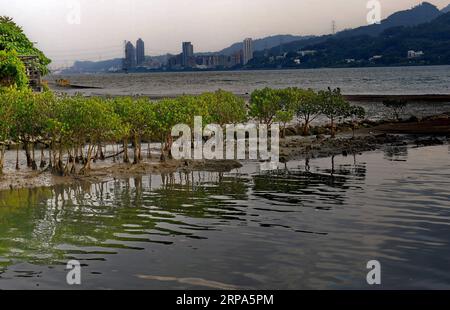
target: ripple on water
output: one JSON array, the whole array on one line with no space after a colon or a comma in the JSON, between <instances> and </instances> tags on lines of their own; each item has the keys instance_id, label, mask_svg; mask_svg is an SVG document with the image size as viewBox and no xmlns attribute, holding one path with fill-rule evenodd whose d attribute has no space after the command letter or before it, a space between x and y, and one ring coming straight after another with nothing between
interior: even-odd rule
<instances>
[{"instance_id":1,"label":"ripple on water","mask_svg":"<svg viewBox=\"0 0 450 310\"><path fill-rule=\"evenodd\" d=\"M308 166L303 162L289 162L285 169L268 173L258 173L256 164L248 163L242 169L228 173L206 174L196 173L187 178L178 174L169 179L156 175L89 185L56 186L50 189L34 189L20 190L20 197L28 197L26 201L6 192L1 194L8 202L8 207L0 208L0 286L27 285L22 279L39 279L39 283L54 286L68 259L78 259L89 272L88 286L126 288L138 285L153 288L174 286L178 288L208 287L285 288L365 288L366 262L373 259L381 260L387 288L450 288L449 252L450 220L450 174L448 145L404 150L367 153L361 156L311 160ZM108 284L101 280L108 278Z\"/></svg>"}]
</instances>

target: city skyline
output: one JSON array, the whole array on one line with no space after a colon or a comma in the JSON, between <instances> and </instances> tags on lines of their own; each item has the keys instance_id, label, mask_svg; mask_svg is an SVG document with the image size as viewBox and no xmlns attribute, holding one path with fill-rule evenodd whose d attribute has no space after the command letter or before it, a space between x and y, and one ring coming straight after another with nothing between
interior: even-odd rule
<instances>
[{"instance_id":1,"label":"city skyline","mask_svg":"<svg viewBox=\"0 0 450 310\"><path fill-rule=\"evenodd\" d=\"M124 53L120 67L110 67L109 72L115 72L123 70L128 72L143 71L155 69L175 70L206 69L215 69L220 68L224 69L241 68L246 65L253 59L254 55L253 38L247 38L243 40L241 49L228 55L216 53L202 54L195 54L193 42L182 42L181 47L181 52L175 55L167 54L164 62L156 61L145 54L145 43L140 37L135 45L130 41L124 41Z\"/></svg>"},{"instance_id":2,"label":"city skyline","mask_svg":"<svg viewBox=\"0 0 450 310\"><path fill-rule=\"evenodd\" d=\"M332 32L332 20L336 21L337 31L367 24L366 17L367 13L366 0L324 0L320 1L282 0L275 3L267 0L226 0L203 1L160 0L148 1L137 0L131 1L118 0L107 2L100 0L70 0L66 1L48 0L31 1L23 0L12 1L0 0L3 10L2 14L13 17L16 22L22 26L25 32L53 61L53 66L69 65L76 60L91 60L95 61L123 57L123 39L128 38L133 42L140 38L152 44L144 50L146 55L154 56L168 53L175 54L179 52L179 42L189 40L195 43L197 52L215 52L247 37L256 39L278 34L311 35L327 34ZM382 7L382 19L397 11L407 9L423 1L417 0L402 0L396 1L380 0ZM440 9L449 4L450 0L429 0ZM41 14L34 14L38 9Z\"/></svg>"}]
</instances>

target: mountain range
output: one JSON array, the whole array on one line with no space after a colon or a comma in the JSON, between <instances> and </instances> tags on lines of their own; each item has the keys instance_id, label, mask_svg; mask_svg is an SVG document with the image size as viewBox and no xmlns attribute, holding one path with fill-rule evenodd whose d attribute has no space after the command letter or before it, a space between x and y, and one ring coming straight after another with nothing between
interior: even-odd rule
<instances>
[{"instance_id":1,"label":"mountain range","mask_svg":"<svg viewBox=\"0 0 450 310\"><path fill-rule=\"evenodd\" d=\"M374 37L367 35L362 35L343 38L332 37L323 42L307 46L304 49L317 51L313 56L303 58L301 64L297 64L298 54L293 52L289 53L278 62L272 62L266 58L255 58L252 64L253 68L268 68L278 67L289 68L346 67L408 65L450 65L450 12L441 15L432 21L411 27L398 26L387 29L378 36ZM421 52L419 56L409 56L408 51Z\"/></svg>"},{"instance_id":2,"label":"mountain range","mask_svg":"<svg viewBox=\"0 0 450 310\"><path fill-rule=\"evenodd\" d=\"M285 52L296 51L308 46L323 42L333 37L342 38L355 37L361 35L377 36L387 29L398 26L413 26L432 21L434 19L447 11L450 11L450 5L441 11L435 6L427 2L422 3L422 4L407 10L394 13L387 18L383 20L378 24L363 26L357 28L345 30L337 33L336 35L326 35L303 40L293 41L287 44L283 44L282 49ZM276 46L270 50L270 54L277 54L280 50L280 46Z\"/></svg>"},{"instance_id":3,"label":"mountain range","mask_svg":"<svg viewBox=\"0 0 450 310\"><path fill-rule=\"evenodd\" d=\"M435 65L450 64L450 13L444 13L448 10L439 11L435 6L428 3L424 3L409 10L396 13L386 19L379 25L367 26L341 32L333 36L329 35L300 41L295 41L283 46L284 53L280 56L279 47L274 47L269 53L258 52L248 67L253 69L270 68L299 68L373 66L404 65ZM316 52L313 56L299 57L298 51L312 50ZM409 57L407 53L411 51L423 51L424 55L415 58Z\"/></svg>"},{"instance_id":4,"label":"mountain range","mask_svg":"<svg viewBox=\"0 0 450 310\"><path fill-rule=\"evenodd\" d=\"M268 64L267 58L288 53L294 53L305 48L310 49L327 50L333 48L335 52L322 54L322 58L330 57L327 61L318 61L311 67L340 65L336 63L338 57L345 55L349 58L355 58L384 52L388 49L391 56L400 57L400 51L393 53L394 46L400 48L399 44L394 44L389 48L384 49L369 42L376 42L384 46L389 39L395 38L405 44L401 47L406 49L405 39L416 43L408 45L412 49L430 46L430 37L425 45L419 44L420 39L414 40L415 33L409 33L407 29L432 22L450 11L450 5L441 10L427 1L410 9L394 13L385 19L379 24L364 26L339 32L334 35L312 36L277 35L254 40L255 59L249 67L254 68L263 68L291 66L292 64L280 62L273 64ZM103 72L113 67L121 67L121 58L99 62L83 61L76 62L73 67L66 71L67 73L78 72ZM201 55L210 54L218 54L231 55L243 48L243 42L238 42L220 51L213 53L200 53ZM367 50L353 53L344 50L356 47L355 40L361 43ZM419 30L428 29L428 38L433 32L442 33L437 29L424 27ZM151 57L157 60L164 60L167 56ZM400 36L407 34L407 39ZM361 62L357 65L366 65ZM402 32L397 28L403 28ZM435 40L440 39L436 35Z\"/></svg>"}]
</instances>

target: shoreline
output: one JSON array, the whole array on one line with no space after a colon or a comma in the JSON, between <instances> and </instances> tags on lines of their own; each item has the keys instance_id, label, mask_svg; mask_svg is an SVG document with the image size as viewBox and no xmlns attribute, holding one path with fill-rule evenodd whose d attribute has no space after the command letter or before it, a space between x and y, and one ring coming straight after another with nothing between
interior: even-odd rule
<instances>
[{"instance_id":1,"label":"shoreline","mask_svg":"<svg viewBox=\"0 0 450 310\"><path fill-rule=\"evenodd\" d=\"M243 161L231 160L170 160L163 162L145 160L138 165L119 163L114 163L94 165L88 175L57 176L47 171L33 171L27 168L16 172L9 171L0 176L0 192L24 189L43 188L48 188L59 185L64 185L76 183L97 183L117 179L124 179L151 174L171 174L179 172L220 172L225 173L243 167ZM321 158L330 158L336 156L348 156L385 149L387 147L409 147L413 146L422 147L428 146L450 144L450 136L441 135L423 136L419 137L409 134L393 134L376 131L369 133L364 129L359 131L355 137L347 137L348 133L341 134L334 139L323 137L309 137L291 136L280 141L280 163Z\"/></svg>"},{"instance_id":2,"label":"shoreline","mask_svg":"<svg viewBox=\"0 0 450 310\"><path fill-rule=\"evenodd\" d=\"M400 100L404 100L410 102L450 102L450 94L396 94L392 95L388 94L357 94L345 95L344 93L343 97L347 100L353 102L382 102L388 99Z\"/></svg>"}]
</instances>

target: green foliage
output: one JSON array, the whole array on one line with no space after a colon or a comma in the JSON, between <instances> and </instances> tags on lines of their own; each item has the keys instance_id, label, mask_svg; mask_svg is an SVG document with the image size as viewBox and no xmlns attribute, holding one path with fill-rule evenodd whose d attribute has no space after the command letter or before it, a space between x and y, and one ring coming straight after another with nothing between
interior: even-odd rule
<instances>
[{"instance_id":1,"label":"green foliage","mask_svg":"<svg viewBox=\"0 0 450 310\"><path fill-rule=\"evenodd\" d=\"M284 136L287 124L293 120L295 114L306 123L306 128L320 114L327 116L331 120L333 137L335 121L346 118L356 120L364 117L364 109L350 106L343 98L338 89L319 92L294 88L275 90L267 88L253 92L250 108L246 107L244 100L228 92L220 90L214 93L208 93L197 96L185 96L153 102L146 98L119 97L114 99L107 99L99 97L65 96L56 97L52 92L34 93L28 89L12 88L0 88L0 141L2 160L6 144L16 144L18 153L20 145L24 147L28 165L36 169L34 150L37 144L48 146L48 167L56 173L64 175L75 171L74 160L83 163L83 167L79 173L86 173L90 168L90 164L104 144L123 142L124 162L127 155L129 143L132 142L134 149L134 164L140 163L141 157L141 144L144 140L164 143L163 157L169 155L172 142L171 131L176 124L186 124L193 129L195 116L203 116L203 125L214 123L221 125L241 123L247 120L247 111L262 123L270 125L274 122L281 122Z\"/></svg>"},{"instance_id":2,"label":"green foliage","mask_svg":"<svg viewBox=\"0 0 450 310\"><path fill-rule=\"evenodd\" d=\"M264 124L271 125L275 118L278 111L283 110L284 106L284 102L280 96L278 91L273 89L265 88L260 90L256 90L251 94L250 107L250 116L254 117Z\"/></svg>"},{"instance_id":3,"label":"green foliage","mask_svg":"<svg viewBox=\"0 0 450 310\"><path fill-rule=\"evenodd\" d=\"M28 78L27 78L25 65L23 63L19 58L17 54L14 50L8 51L0 50L0 87L9 87L26 88L28 85Z\"/></svg>"},{"instance_id":4,"label":"green foliage","mask_svg":"<svg viewBox=\"0 0 450 310\"><path fill-rule=\"evenodd\" d=\"M313 90L294 89L294 109L297 117L304 122L303 125L303 135L309 135L310 124L321 114L322 110L321 101L321 97Z\"/></svg>"},{"instance_id":5,"label":"green foliage","mask_svg":"<svg viewBox=\"0 0 450 310\"><path fill-rule=\"evenodd\" d=\"M26 36L21 28L15 24L11 18L3 16L4 17L0 17L0 51L16 51L18 55L31 56L38 56L38 62L36 65L38 68L44 75L48 73L47 67L51 61L38 49L34 45Z\"/></svg>"},{"instance_id":6,"label":"green foliage","mask_svg":"<svg viewBox=\"0 0 450 310\"><path fill-rule=\"evenodd\" d=\"M208 111L208 114L211 118L203 122L210 123L214 123L223 126L226 124L233 124L245 122L247 118L247 108L244 99L238 97L231 93L221 90L219 90L214 93L207 93L200 96L200 100L202 100Z\"/></svg>"},{"instance_id":7,"label":"green foliage","mask_svg":"<svg viewBox=\"0 0 450 310\"><path fill-rule=\"evenodd\" d=\"M6 151L6 147L5 143L10 137L11 129L14 123L13 118L13 111L10 99L8 94L0 95L0 176L3 171L5 151Z\"/></svg>"},{"instance_id":8,"label":"green foliage","mask_svg":"<svg viewBox=\"0 0 450 310\"><path fill-rule=\"evenodd\" d=\"M329 88L327 91L320 91L319 95L321 99L321 113L327 117L330 121L331 132L331 136L334 138L336 134L336 130L335 125L337 120L347 117L348 114L351 108L351 106L343 97L339 88L333 90Z\"/></svg>"},{"instance_id":9,"label":"green foliage","mask_svg":"<svg viewBox=\"0 0 450 310\"><path fill-rule=\"evenodd\" d=\"M291 122L294 116L294 111L292 110L288 110L284 111L282 110L278 110L275 117L275 121L280 123L283 125L282 126L281 130L282 134L283 139L286 135L286 128L288 123Z\"/></svg>"}]
</instances>

